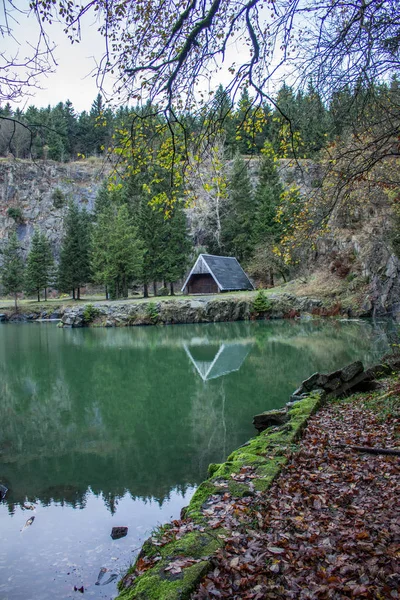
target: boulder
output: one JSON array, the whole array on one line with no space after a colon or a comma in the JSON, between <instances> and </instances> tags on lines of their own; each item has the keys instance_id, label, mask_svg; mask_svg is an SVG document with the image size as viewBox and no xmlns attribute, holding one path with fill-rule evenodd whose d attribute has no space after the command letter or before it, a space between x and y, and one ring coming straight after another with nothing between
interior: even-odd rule
<instances>
[{"instance_id":1,"label":"boulder","mask_svg":"<svg viewBox=\"0 0 400 600\"><path fill-rule=\"evenodd\" d=\"M301 386L298 390L302 389L304 391L301 393L312 391L314 387L317 383L319 379L320 375L318 372L312 375L307 379L303 381Z\"/></svg>"},{"instance_id":2,"label":"boulder","mask_svg":"<svg viewBox=\"0 0 400 600\"><path fill-rule=\"evenodd\" d=\"M347 382L354 378L356 376L364 371L364 367L361 361L356 361L352 363L343 368L341 372L341 376L342 381Z\"/></svg>"},{"instance_id":3,"label":"boulder","mask_svg":"<svg viewBox=\"0 0 400 600\"><path fill-rule=\"evenodd\" d=\"M286 407L281 409L267 411L260 414L254 416L253 420L253 424L258 431L262 431L271 426L279 426L285 423L288 419L288 412Z\"/></svg>"},{"instance_id":4,"label":"boulder","mask_svg":"<svg viewBox=\"0 0 400 600\"><path fill-rule=\"evenodd\" d=\"M337 391L342 386L342 382L340 378L341 377L335 377L331 379L323 386L325 391Z\"/></svg>"},{"instance_id":5,"label":"boulder","mask_svg":"<svg viewBox=\"0 0 400 600\"><path fill-rule=\"evenodd\" d=\"M113 527L111 533L112 540L113 539L119 539L126 536L128 532L128 527L124 526L120 526L116 527Z\"/></svg>"}]
</instances>

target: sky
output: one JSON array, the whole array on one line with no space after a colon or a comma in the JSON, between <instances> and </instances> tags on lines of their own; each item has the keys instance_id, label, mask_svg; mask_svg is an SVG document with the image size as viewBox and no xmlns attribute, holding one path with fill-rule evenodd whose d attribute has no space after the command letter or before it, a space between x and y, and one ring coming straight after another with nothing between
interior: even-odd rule
<instances>
[{"instance_id":1,"label":"sky","mask_svg":"<svg viewBox=\"0 0 400 600\"><path fill-rule=\"evenodd\" d=\"M53 22L47 29L55 46L53 54L55 61L54 72L40 77L38 82L39 88L31 89L31 95L26 95L17 103L11 103L14 109L18 107L22 110L26 110L32 104L37 107L54 106L60 102L71 101L76 112L89 111L92 104L98 93L98 88L96 84L96 65L104 53L104 39L98 31L99 24L95 22L93 14L87 14L82 19L82 42L71 45L70 41L64 33L60 24ZM25 10L15 14L17 21L8 20L13 30L13 36L3 36L2 43L2 50L12 57L18 51L20 59L32 52L28 44L34 45L38 38L39 29L35 17L27 14L26 9L29 0L15 0L18 6ZM228 63L236 60L239 64L244 60L248 60L248 51L238 39L228 49L226 58ZM209 89L216 89L220 83L227 85L232 77L225 66L209 85ZM4 22L4 13L0 7L0 29ZM202 85L207 93L207 82L202 78ZM1 52L0 54L0 77L1 75Z\"/></svg>"},{"instance_id":2,"label":"sky","mask_svg":"<svg viewBox=\"0 0 400 600\"><path fill-rule=\"evenodd\" d=\"M93 17L87 16L84 21L84 34L81 42L72 45L63 32L61 26L54 22L48 29L52 40L56 46L53 53L55 61L54 72L40 77L38 81L40 89L31 89L31 96L25 96L17 103L11 103L14 109L18 107L24 111L31 104L40 107L53 106L60 102L64 102L69 98L77 112L88 111L98 92L95 78L92 73L96 68L96 59L100 59L104 46L104 40L97 30L98 24L93 21ZM14 37L7 36L2 38L2 50L13 56L18 51L20 58L27 55L30 50L27 42L33 44L37 38L38 29L34 17L18 14L18 22L11 23ZM21 1L20 5L27 4Z\"/></svg>"}]
</instances>

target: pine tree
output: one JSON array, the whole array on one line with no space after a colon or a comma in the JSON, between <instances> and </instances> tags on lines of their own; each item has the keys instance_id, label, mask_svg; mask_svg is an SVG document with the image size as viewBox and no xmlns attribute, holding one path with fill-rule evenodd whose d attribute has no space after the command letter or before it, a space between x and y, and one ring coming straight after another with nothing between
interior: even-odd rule
<instances>
[{"instance_id":1,"label":"pine tree","mask_svg":"<svg viewBox=\"0 0 400 600\"><path fill-rule=\"evenodd\" d=\"M156 283L164 278L166 271L164 263L164 242L166 235L166 224L168 220L161 209L150 204L150 195L144 191L145 187L148 182L148 173L141 172L136 175L129 178L125 183L125 197L131 214L138 229L138 235L142 243L143 253L142 282L144 289L144 296L148 298L148 289L150 284L153 283L154 296L157 294ZM153 193L159 193L166 191L167 185L161 175L158 179L158 183L153 184Z\"/></svg>"},{"instance_id":2,"label":"pine tree","mask_svg":"<svg viewBox=\"0 0 400 600\"><path fill-rule=\"evenodd\" d=\"M141 277L143 253L137 230L133 223L126 205L118 206L108 205L98 215L96 224L93 229L92 240L92 266L95 282L103 284L112 291L112 297L119 298L128 296L128 288L131 283Z\"/></svg>"},{"instance_id":3,"label":"pine tree","mask_svg":"<svg viewBox=\"0 0 400 600\"><path fill-rule=\"evenodd\" d=\"M75 204L70 202L64 224L64 236L61 249L58 273L58 285L59 289L66 292L72 290L73 299L80 299L80 288L90 280L90 240L91 242L90 230L91 226L90 217L85 209L80 210Z\"/></svg>"},{"instance_id":4,"label":"pine tree","mask_svg":"<svg viewBox=\"0 0 400 600\"><path fill-rule=\"evenodd\" d=\"M3 288L3 294L14 294L15 305L15 309L17 312L17 294L23 291L24 283L24 262L21 255L19 243L16 232L13 232L6 246L3 251L3 263L1 269L1 277Z\"/></svg>"},{"instance_id":5,"label":"pine tree","mask_svg":"<svg viewBox=\"0 0 400 600\"><path fill-rule=\"evenodd\" d=\"M240 261L248 259L251 254L252 248L252 236L254 205L253 189L250 179L246 162L240 154L236 154L233 164L228 189L228 203L222 223L222 229L223 247L226 254L234 256Z\"/></svg>"},{"instance_id":6,"label":"pine tree","mask_svg":"<svg viewBox=\"0 0 400 600\"><path fill-rule=\"evenodd\" d=\"M274 152L270 143L266 143L263 152L260 164L259 179L255 190L254 203L253 244L256 245L271 239L277 241L281 233L281 227L276 218L277 211L283 191L283 187L280 181L276 165Z\"/></svg>"},{"instance_id":7,"label":"pine tree","mask_svg":"<svg viewBox=\"0 0 400 600\"><path fill-rule=\"evenodd\" d=\"M277 213L283 191L283 187L280 181L275 161L275 155L270 143L266 143L263 150L263 154L260 163L259 179L256 188L254 198L255 204L252 243L254 247L254 256L268 256L272 257L267 266L269 270L269 284L274 286L274 272L276 272L276 265L274 260L272 260L274 247L279 240L282 234L282 226L277 219Z\"/></svg>"},{"instance_id":8,"label":"pine tree","mask_svg":"<svg viewBox=\"0 0 400 600\"><path fill-rule=\"evenodd\" d=\"M174 282L183 277L186 269L191 248L190 240L187 231L186 217L181 204L177 203L174 207L172 214L164 221L165 236L163 241L162 274L163 278L170 283L170 287L171 295L174 295Z\"/></svg>"},{"instance_id":9,"label":"pine tree","mask_svg":"<svg viewBox=\"0 0 400 600\"><path fill-rule=\"evenodd\" d=\"M27 262L25 282L26 291L30 292L35 291L40 302L40 290L44 288L45 296L45 300L47 300L47 288L50 284L52 276L52 271L54 262L51 250L50 244L45 235L36 230L33 236L30 251L28 255Z\"/></svg>"},{"instance_id":10,"label":"pine tree","mask_svg":"<svg viewBox=\"0 0 400 600\"><path fill-rule=\"evenodd\" d=\"M301 115L299 119L301 139L304 145L304 154L308 157L313 157L325 144L328 131L328 115L320 95L311 82L310 82L307 89L307 94L303 97Z\"/></svg>"}]
</instances>

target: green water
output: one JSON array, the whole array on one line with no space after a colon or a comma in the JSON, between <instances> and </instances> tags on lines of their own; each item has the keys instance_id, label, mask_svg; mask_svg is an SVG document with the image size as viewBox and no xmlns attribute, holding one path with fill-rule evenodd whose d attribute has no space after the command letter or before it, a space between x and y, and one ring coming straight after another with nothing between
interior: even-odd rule
<instances>
[{"instance_id":1,"label":"green water","mask_svg":"<svg viewBox=\"0 0 400 600\"><path fill-rule=\"evenodd\" d=\"M84 586L86 595L97 598L113 598L116 594L115 580L105 585L94 585L101 566L109 569L102 583L114 573L119 575L133 560L138 548L155 525L177 516L205 475L209 462L222 462L230 451L246 441L254 432L251 422L255 413L284 405L300 381L315 371L332 370L359 358L369 365L387 350L397 331L391 322L283 321L118 329L58 329L52 324L0 325L0 481L10 489L0 506L0 600L75 598L74 586ZM127 537L113 541L110 536L112 526L129 526ZM31 525L22 529L29 517L36 517Z\"/></svg>"}]
</instances>

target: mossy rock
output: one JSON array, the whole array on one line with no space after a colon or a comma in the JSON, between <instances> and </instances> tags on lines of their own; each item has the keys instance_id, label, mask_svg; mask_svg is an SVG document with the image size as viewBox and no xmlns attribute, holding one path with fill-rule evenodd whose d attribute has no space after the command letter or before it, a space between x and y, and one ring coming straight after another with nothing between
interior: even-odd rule
<instances>
[{"instance_id":1,"label":"mossy rock","mask_svg":"<svg viewBox=\"0 0 400 600\"><path fill-rule=\"evenodd\" d=\"M136 563L120 583L120 600L188 600L203 576L213 567L209 558L219 548L223 546L221 535L230 533L222 528L215 530L207 527L207 517L204 511L213 496L229 492L232 497L240 498L258 491L265 492L279 474L283 466L287 461L286 452L293 447L308 419L317 409L322 402L320 393L312 393L307 397L293 405L288 412L289 420L284 426L267 429L230 454L226 462L221 464L211 464L208 470L209 478L198 487L189 505L182 512L182 516L203 527L202 531L196 530L185 534L181 539L157 547L150 539L144 545ZM199 561L190 565L173 575L167 570L173 561L182 558L194 559ZM154 558L158 559L154 566L136 576L135 568L141 557ZM160 529L160 538L167 529L167 525ZM251 475L246 482L246 471ZM234 475L245 475L243 479Z\"/></svg>"},{"instance_id":2,"label":"mossy rock","mask_svg":"<svg viewBox=\"0 0 400 600\"><path fill-rule=\"evenodd\" d=\"M223 543L217 531L211 533L195 531L188 533L178 540L170 542L164 546L158 547L158 554L162 557L153 567L141 574L137 578L132 580L136 567L137 562L122 580L119 585L120 593L119 600L183 600L188 599L200 580L211 568L211 561L206 557L211 557L218 548L222 547ZM180 560L185 557L200 561L183 568L180 573L174 574L167 570L175 560ZM146 542L140 555L142 557ZM155 548L150 542L151 548ZM130 587L125 588L126 584Z\"/></svg>"}]
</instances>

